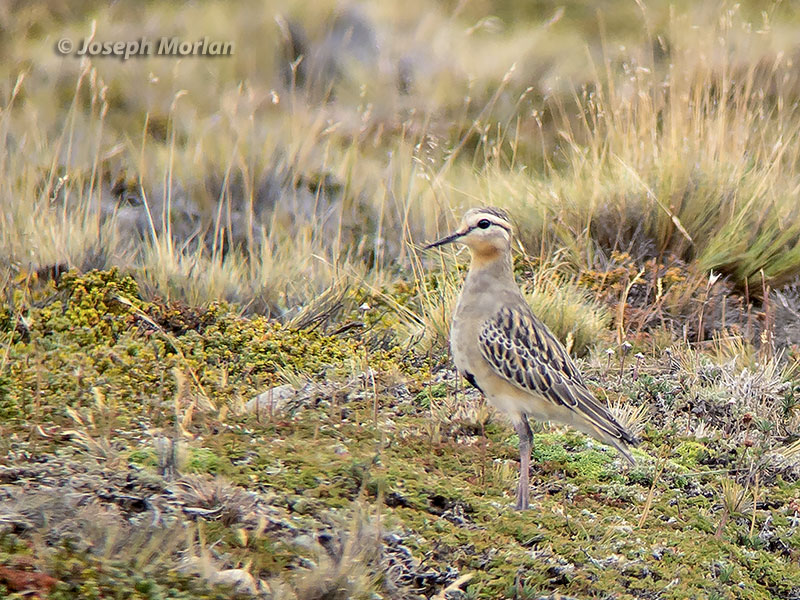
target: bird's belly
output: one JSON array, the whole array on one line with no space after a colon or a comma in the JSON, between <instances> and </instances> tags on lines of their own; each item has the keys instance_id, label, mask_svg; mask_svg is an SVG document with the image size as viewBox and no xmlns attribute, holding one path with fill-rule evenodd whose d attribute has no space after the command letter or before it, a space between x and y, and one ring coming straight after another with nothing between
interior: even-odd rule
<instances>
[{"instance_id":1,"label":"bird's belly","mask_svg":"<svg viewBox=\"0 0 800 600\"><path fill-rule=\"evenodd\" d=\"M531 414L529 407L530 395L496 375L491 368L488 363L485 363L485 371L477 381L484 382L483 387L484 393L490 404L500 411L509 414L513 420L518 419L521 414Z\"/></svg>"},{"instance_id":2,"label":"bird's belly","mask_svg":"<svg viewBox=\"0 0 800 600\"><path fill-rule=\"evenodd\" d=\"M480 357L480 361L474 361L471 365L473 375L488 401L491 405L501 412L505 413L514 421L519 420L523 414L537 421L554 421L571 425L574 418L573 412L565 407L545 398L540 394L523 390L496 374L486 360Z\"/></svg>"}]
</instances>

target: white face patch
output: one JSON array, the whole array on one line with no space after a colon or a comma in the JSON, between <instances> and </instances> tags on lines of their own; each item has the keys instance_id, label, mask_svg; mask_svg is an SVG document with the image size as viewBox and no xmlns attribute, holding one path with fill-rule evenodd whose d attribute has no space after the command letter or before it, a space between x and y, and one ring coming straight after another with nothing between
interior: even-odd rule
<instances>
[{"instance_id":1,"label":"white face patch","mask_svg":"<svg viewBox=\"0 0 800 600\"><path fill-rule=\"evenodd\" d=\"M479 209L471 209L465 214L461 225L457 231L426 246L426 248L432 248L455 242L461 242L480 253L487 253L506 250L510 243L512 228L510 222L503 211L493 208L483 208Z\"/></svg>"},{"instance_id":2,"label":"white face patch","mask_svg":"<svg viewBox=\"0 0 800 600\"><path fill-rule=\"evenodd\" d=\"M465 238L479 239L486 241L495 239L509 242L511 235L511 226L507 219L502 216L500 212L495 209L474 209L466 212L460 231L462 231Z\"/></svg>"},{"instance_id":3,"label":"white face patch","mask_svg":"<svg viewBox=\"0 0 800 600\"><path fill-rule=\"evenodd\" d=\"M464 216L462 224L462 231L466 232L471 230L478 229L491 230L489 229L498 228L504 230L510 235L512 227L505 213L498 209L490 208L482 209L470 209Z\"/></svg>"},{"instance_id":4,"label":"white face patch","mask_svg":"<svg viewBox=\"0 0 800 600\"><path fill-rule=\"evenodd\" d=\"M480 255L494 254L508 249L511 237L509 222L493 214L482 211L477 211L466 215L461 229L464 233L460 240L472 249L476 253Z\"/></svg>"}]
</instances>

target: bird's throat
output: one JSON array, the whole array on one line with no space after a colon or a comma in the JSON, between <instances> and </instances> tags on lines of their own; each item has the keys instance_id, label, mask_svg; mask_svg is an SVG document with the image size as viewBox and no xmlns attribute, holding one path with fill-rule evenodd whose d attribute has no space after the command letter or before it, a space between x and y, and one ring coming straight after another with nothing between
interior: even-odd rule
<instances>
[{"instance_id":1,"label":"bird's throat","mask_svg":"<svg viewBox=\"0 0 800 600\"><path fill-rule=\"evenodd\" d=\"M502 272L506 271L510 274L512 270L511 265L510 255L506 252L491 247L484 249L471 249L471 265L470 269L474 271L482 271L488 269L496 271L498 275Z\"/></svg>"}]
</instances>

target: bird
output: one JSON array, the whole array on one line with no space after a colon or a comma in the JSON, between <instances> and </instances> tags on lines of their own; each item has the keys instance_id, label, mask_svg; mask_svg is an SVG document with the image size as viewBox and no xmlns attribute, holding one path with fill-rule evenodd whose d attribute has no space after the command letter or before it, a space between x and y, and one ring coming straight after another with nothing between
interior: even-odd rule
<instances>
[{"instance_id":1,"label":"bird","mask_svg":"<svg viewBox=\"0 0 800 600\"><path fill-rule=\"evenodd\" d=\"M469 209L455 232L424 247L430 249L453 243L465 244L471 252L471 263L454 311L450 332L450 347L453 361L459 373L485 396L489 403L509 416L519 438L520 468L515 508L522 511L529 507L530 489L530 465L533 436L528 419L559 422L573 427L617 449L632 464L636 464L628 447L639 442L589 390L580 372L567 351L545 324L535 316L514 278L511 253L512 225L506 212L498 208L485 207Z\"/></svg>"}]
</instances>

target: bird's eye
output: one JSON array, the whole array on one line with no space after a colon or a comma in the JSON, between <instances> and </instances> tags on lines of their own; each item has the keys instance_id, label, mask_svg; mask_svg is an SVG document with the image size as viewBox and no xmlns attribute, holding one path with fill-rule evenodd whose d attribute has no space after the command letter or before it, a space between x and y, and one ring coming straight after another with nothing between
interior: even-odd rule
<instances>
[{"instance_id":1,"label":"bird's eye","mask_svg":"<svg viewBox=\"0 0 800 600\"><path fill-rule=\"evenodd\" d=\"M490 227L491 223L488 219L481 219L477 224L478 227L482 229L486 229Z\"/></svg>"}]
</instances>

